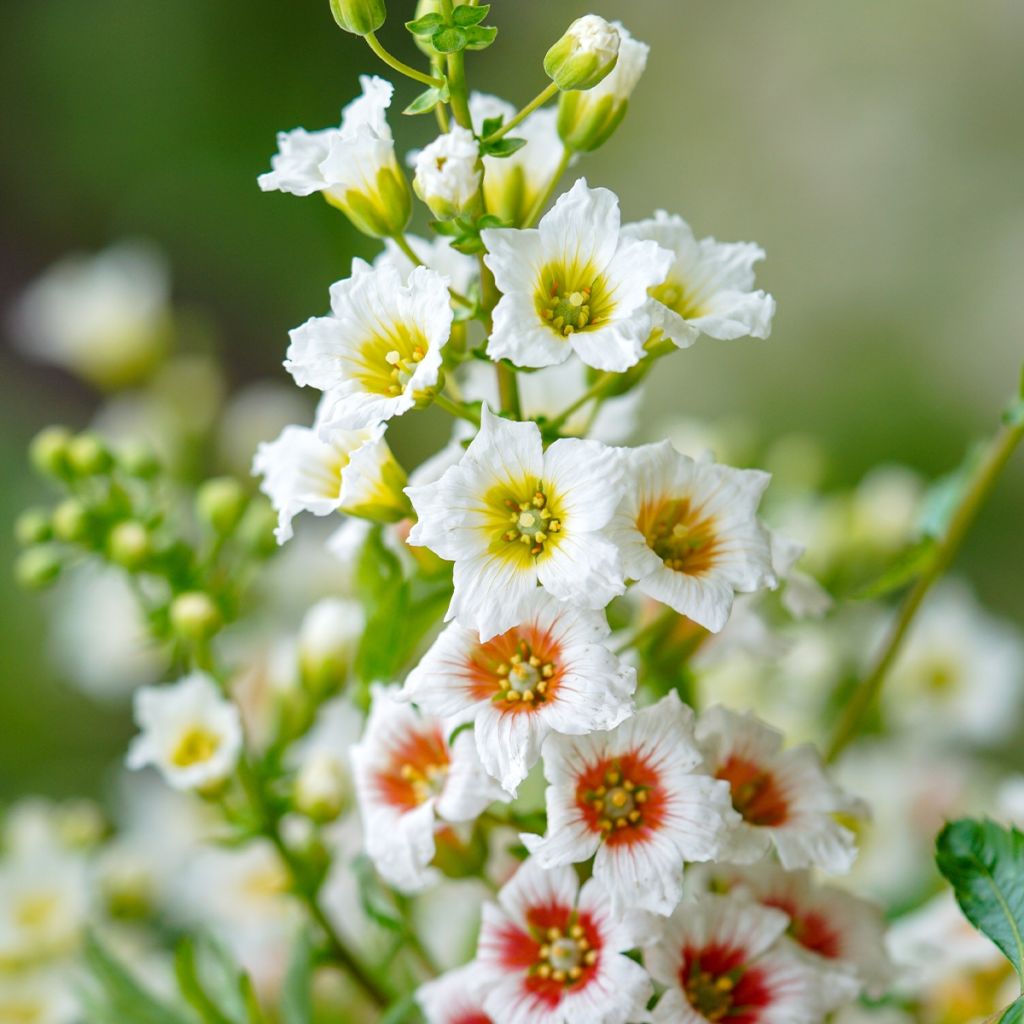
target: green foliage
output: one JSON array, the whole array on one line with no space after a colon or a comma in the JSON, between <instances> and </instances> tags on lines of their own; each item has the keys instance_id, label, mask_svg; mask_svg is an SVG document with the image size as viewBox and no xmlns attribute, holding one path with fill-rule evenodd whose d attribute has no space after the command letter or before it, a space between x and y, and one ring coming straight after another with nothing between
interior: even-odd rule
<instances>
[{"instance_id":1,"label":"green foliage","mask_svg":"<svg viewBox=\"0 0 1024 1024\"><path fill-rule=\"evenodd\" d=\"M937 545L934 537L925 537L907 547L893 558L889 564L879 575L855 588L848 596L855 600L873 600L887 596L915 581L926 571L935 556Z\"/></svg>"},{"instance_id":2,"label":"green foliage","mask_svg":"<svg viewBox=\"0 0 1024 1024\"><path fill-rule=\"evenodd\" d=\"M999 1024L1024 1024L1024 996L1018 999L1008 1008L1003 1013L999 1020Z\"/></svg>"},{"instance_id":3,"label":"green foliage","mask_svg":"<svg viewBox=\"0 0 1024 1024\"><path fill-rule=\"evenodd\" d=\"M290 962L281 993L281 1024L310 1024L313 1017L312 982L313 967L312 962L313 950L308 934L304 931L295 943Z\"/></svg>"},{"instance_id":4,"label":"green foliage","mask_svg":"<svg viewBox=\"0 0 1024 1024\"><path fill-rule=\"evenodd\" d=\"M993 822L963 819L948 824L938 836L936 860L940 871L953 886L957 901L969 921L996 944L1013 965L1019 977L1024 981L1024 835L1015 828L1007 829Z\"/></svg>"},{"instance_id":5,"label":"green foliage","mask_svg":"<svg viewBox=\"0 0 1024 1024\"><path fill-rule=\"evenodd\" d=\"M492 141L487 141L485 134L480 143L481 155L502 158L510 156L526 145L526 139L515 137L505 137Z\"/></svg>"},{"instance_id":6,"label":"green foliage","mask_svg":"<svg viewBox=\"0 0 1024 1024\"><path fill-rule=\"evenodd\" d=\"M479 234L482 230L509 226L500 218L492 214L486 214L476 219L458 218L448 221L432 222L432 226L437 233L450 238L452 247L463 253L474 255L484 251L484 246Z\"/></svg>"},{"instance_id":7,"label":"green foliage","mask_svg":"<svg viewBox=\"0 0 1024 1024\"><path fill-rule=\"evenodd\" d=\"M464 50L483 50L494 42L498 31L496 27L488 27L481 24L490 12L490 5L471 6L464 4L454 7L450 22L439 12L429 12L418 18L406 23L406 28L415 36L422 40L429 40L430 45L436 53L444 55L458 53Z\"/></svg>"}]
</instances>

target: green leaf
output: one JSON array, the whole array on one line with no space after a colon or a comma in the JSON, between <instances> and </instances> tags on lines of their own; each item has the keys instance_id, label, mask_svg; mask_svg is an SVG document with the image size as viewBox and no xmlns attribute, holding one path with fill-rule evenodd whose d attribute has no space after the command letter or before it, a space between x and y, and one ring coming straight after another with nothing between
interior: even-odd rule
<instances>
[{"instance_id":1,"label":"green leaf","mask_svg":"<svg viewBox=\"0 0 1024 1024\"><path fill-rule=\"evenodd\" d=\"M431 112L439 103L443 102L441 90L435 87L430 87L414 99L401 113L408 115L417 115Z\"/></svg>"},{"instance_id":2,"label":"green leaf","mask_svg":"<svg viewBox=\"0 0 1024 1024\"><path fill-rule=\"evenodd\" d=\"M352 868L357 880L360 903L364 912L372 921L391 931L404 931L405 925L378 879L372 863L365 854L359 854L352 863Z\"/></svg>"},{"instance_id":3,"label":"green leaf","mask_svg":"<svg viewBox=\"0 0 1024 1024\"><path fill-rule=\"evenodd\" d=\"M510 156L526 145L526 140L522 138L507 137L503 137L491 143L481 142L481 155L487 155L502 158Z\"/></svg>"},{"instance_id":4,"label":"green leaf","mask_svg":"<svg viewBox=\"0 0 1024 1024\"><path fill-rule=\"evenodd\" d=\"M916 580L924 572L935 555L937 544L934 538L927 537L909 546L897 555L889 566L875 578L859 586L850 593L849 598L856 600L871 600L886 596Z\"/></svg>"},{"instance_id":5,"label":"green leaf","mask_svg":"<svg viewBox=\"0 0 1024 1024\"><path fill-rule=\"evenodd\" d=\"M968 920L996 944L1013 965L1019 977L1024 978L1024 835L1015 828L1006 829L993 822L963 819L948 824L938 836L936 860L939 869L953 886L957 901Z\"/></svg>"},{"instance_id":6,"label":"green leaf","mask_svg":"<svg viewBox=\"0 0 1024 1024\"><path fill-rule=\"evenodd\" d=\"M186 938L179 945L175 953L175 973L180 992L188 1003L197 1011L201 1020L207 1024L244 1024L244 1019L232 1017L225 1013L210 994L206 990L199 976L196 953L196 942L190 938Z\"/></svg>"},{"instance_id":7,"label":"green leaf","mask_svg":"<svg viewBox=\"0 0 1024 1024\"><path fill-rule=\"evenodd\" d=\"M452 26L446 26L437 30L431 37L431 42L434 48L440 53L454 53L462 51L467 46L467 30Z\"/></svg>"},{"instance_id":8,"label":"green leaf","mask_svg":"<svg viewBox=\"0 0 1024 1024\"><path fill-rule=\"evenodd\" d=\"M919 528L923 534L937 538L943 537L947 531L950 520L961 503L973 480L978 467L985 454L985 444L974 444L959 466L950 473L936 480L928 490L924 498L919 519Z\"/></svg>"},{"instance_id":9,"label":"green leaf","mask_svg":"<svg viewBox=\"0 0 1024 1024\"><path fill-rule=\"evenodd\" d=\"M1010 1007L1006 1009L1000 1017L998 1024L1024 1024L1024 995L1015 1001Z\"/></svg>"},{"instance_id":10,"label":"green leaf","mask_svg":"<svg viewBox=\"0 0 1024 1024\"><path fill-rule=\"evenodd\" d=\"M500 115L495 117L485 119L480 130L480 135L481 139L485 139L499 130L502 126L504 122L504 116Z\"/></svg>"},{"instance_id":11,"label":"green leaf","mask_svg":"<svg viewBox=\"0 0 1024 1024\"><path fill-rule=\"evenodd\" d=\"M455 25L463 28L477 25L486 19L490 11L490 5L470 6L465 3L454 8L452 21Z\"/></svg>"},{"instance_id":12,"label":"green leaf","mask_svg":"<svg viewBox=\"0 0 1024 1024\"><path fill-rule=\"evenodd\" d=\"M281 994L281 1024L312 1024L313 1007L312 1002L312 947L308 934L304 931L296 941Z\"/></svg>"},{"instance_id":13,"label":"green leaf","mask_svg":"<svg viewBox=\"0 0 1024 1024\"><path fill-rule=\"evenodd\" d=\"M464 48L476 51L482 50L488 47L494 42L498 32L497 27L475 26L464 30L465 34L465 39Z\"/></svg>"},{"instance_id":14,"label":"green leaf","mask_svg":"<svg viewBox=\"0 0 1024 1024\"><path fill-rule=\"evenodd\" d=\"M417 19L405 23L405 26L409 32L415 35L425 37L429 37L441 27L445 25L445 21L443 17L440 13L433 12L424 15Z\"/></svg>"},{"instance_id":15,"label":"green leaf","mask_svg":"<svg viewBox=\"0 0 1024 1024\"><path fill-rule=\"evenodd\" d=\"M417 1005L414 994L409 993L391 1004L380 1019L379 1024L408 1024L412 1020L421 1019L417 1013Z\"/></svg>"}]
</instances>

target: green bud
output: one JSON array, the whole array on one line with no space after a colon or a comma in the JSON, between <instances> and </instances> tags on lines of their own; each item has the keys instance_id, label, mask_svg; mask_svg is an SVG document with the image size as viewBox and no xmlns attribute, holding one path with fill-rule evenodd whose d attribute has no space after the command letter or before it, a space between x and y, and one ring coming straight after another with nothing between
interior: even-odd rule
<instances>
[{"instance_id":1,"label":"green bud","mask_svg":"<svg viewBox=\"0 0 1024 1024\"><path fill-rule=\"evenodd\" d=\"M34 467L43 475L62 478L68 475L67 450L72 437L70 431L60 426L50 426L43 429L30 443L29 456Z\"/></svg>"},{"instance_id":2,"label":"green bud","mask_svg":"<svg viewBox=\"0 0 1024 1024\"><path fill-rule=\"evenodd\" d=\"M232 477L222 477L209 480L200 486L196 499L196 508L199 518L219 534L225 535L229 533L237 526L245 511L248 501L248 497L242 485Z\"/></svg>"},{"instance_id":3,"label":"green bud","mask_svg":"<svg viewBox=\"0 0 1024 1024\"><path fill-rule=\"evenodd\" d=\"M19 584L27 589L43 589L56 580L62 568L61 556L53 546L41 545L29 549L22 553L16 562L15 574Z\"/></svg>"},{"instance_id":4,"label":"green bud","mask_svg":"<svg viewBox=\"0 0 1024 1024\"><path fill-rule=\"evenodd\" d=\"M223 623L223 618L216 604L206 593L193 591L179 595L172 603L170 609L170 622L176 634L185 639L193 641L207 640L218 631Z\"/></svg>"},{"instance_id":5,"label":"green bud","mask_svg":"<svg viewBox=\"0 0 1024 1024\"><path fill-rule=\"evenodd\" d=\"M22 513L15 522L15 536L19 544L27 546L44 542L50 539L52 535L52 526L48 511L43 509L29 509Z\"/></svg>"},{"instance_id":6,"label":"green bud","mask_svg":"<svg viewBox=\"0 0 1024 1024\"><path fill-rule=\"evenodd\" d=\"M275 552L278 546L275 534L278 521L276 512L265 498L259 497L251 502L239 525L236 536L242 546L259 557L267 557Z\"/></svg>"},{"instance_id":7,"label":"green bud","mask_svg":"<svg viewBox=\"0 0 1024 1024\"><path fill-rule=\"evenodd\" d=\"M84 505L77 499L69 498L59 504L54 510L52 520L53 532L57 538L68 543L83 543L90 538L92 531L92 523L90 514Z\"/></svg>"},{"instance_id":8,"label":"green bud","mask_svg":"<svg viewBox=\"0 0 1024 1024\"><path fill-rule=\"evenodd\" d=\"M617 29L599 16L590 14L580 18L573 22L560 40L549 49L544 60L544 70L560 90L588 90L594 87L612 71L618 59L620 36Z\"/></svg>"},{"instance_id":9,"label":"green bud","mask_svg":"<svg viewBox=\"0 0 1024 1024\"><path fill-rule=\"evenodd\" d=\"M345 31L361 36L377 31L386 20L386 9L384 0L330 0L331 11L337 24Z\"/></svg>"},{"instance_id":10,"label":"green bud","mask_svg":"<svg viewBox=\"0 0 1024 1024\"><path fill-rule=\"evenodd\" d=\"M83 476L94 476L105 472L110 467L112 460L109 451L103 441L96 434L82 433L72 439L67 446L67 460L70 467L75 474Z\"/></svg>"},{"instance_id":11,"label":"green bud","mask_svg":"<svg viewBox=\"0 0 1024 1024\"><path fill-rule=\"evenodd\" d=\"M347 780L337 758L326 752L318 752L308 757L296 779L294 797L296 809L318 823L325 824L337 818L346 805L348 797Z\"/></svg>"},{"instance_id":12,"label":"green bud","mask_svg":"<svg viewBox=\"0 0 1024 1024\"><path fill-rule=\"evenodd\" d=\"M137 521L130 520L119 523L110 533L108 540L108 553L112 561L128 570L136 570L142 567L148 559L152 551L149 533L143 524Z\"/></svg>"},{"instance_id":13,"label":"green bud","mask_svg":"<svg viewBox=\"0 0 1024 1024\"><path fill-rule=\"evenodd\" d=\"M160 467L158 457L150 445L146 442L135 439L127 442L120 447L117 454L117 461L122 470L129 475L143 479L147 479L156 475Z\"/></svg>"}]
</instances>

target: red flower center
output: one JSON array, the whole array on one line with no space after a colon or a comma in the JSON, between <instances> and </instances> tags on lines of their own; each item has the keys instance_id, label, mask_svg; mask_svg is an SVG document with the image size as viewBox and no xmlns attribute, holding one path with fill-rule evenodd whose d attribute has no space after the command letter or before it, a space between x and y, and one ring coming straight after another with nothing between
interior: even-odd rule
<instances>
[{"instance_id":1,"label":"red flower center","mask_svg":"<svg viewBox=\"0 0 1024 1024\"><path fill-rule=\"evenodd\" d=\"M375 782L378 798L389 804L409 811L432 797L440 794L446 782L450 763L450 752L439 725L431 724L415 729L410 729L402 739L391 747L388 768L378 772Z\"/></svg>"},{"instance_id":2,"label":"red flower center","mask_svg":"<svg viewBox=\"0 0 1024 1024\"><path fill-rule=\"evenodd\" d=\"M782 825L788 818L788 799L772 774L751 761L734 756L727 759L718 769L716 778L729 782L733 807L749 825L773 827Z\"/></svg>"},{"instance_id":3,"label":"red flower center","mask_svg":"<svg viewBox=\"0 0 1024 1024\"><path fill-rule=\"evenodd\" d=\"M548 631L532 626L520 626L477 646L463 670L469 681L472 696L479 700L489 699L505 712L523 712L533 710L555 699L560 679L559 658L561 653L560 646Z\"/></svg>"},{"instance_id":4,"label":"red flower center","mask_svg":"<svg viewBox=\"0 0 1024 1024\"><path fill-rule=\"evenodd\" d=\"M772 993L763 971L747 963L743 951L721 947L709 947L698 951L685 950L679 978L685 997L694 1009L713 1024L724 1021L734 1024L756 1024L761 1018L761 1011L771 1005Z\"/></svg>"},{"instance_id":5,"label":"red flower center","mask_svg":"<svg viewBox=\"0 0 1024 1024\"><path fill-rule=\"evenodd\" d=\"M646 840L664 819L665 796L658 773L643 756L631 753L612 759L604 759L587 768L577 780L576 801L591 829L600 832L608 844L624 844Z\"/></svg>"}]
</instances>

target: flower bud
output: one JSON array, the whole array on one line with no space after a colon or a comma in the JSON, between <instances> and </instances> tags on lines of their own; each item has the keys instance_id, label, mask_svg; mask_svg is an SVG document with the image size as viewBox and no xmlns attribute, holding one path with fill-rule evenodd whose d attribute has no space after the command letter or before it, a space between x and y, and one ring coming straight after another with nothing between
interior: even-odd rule
<instances>
[{"instance_id":1,"label":"flower bud","mask_svg":"<svg viewBox=\"0 0 1024 1024\"><path fill-rule=\"evenodd\" d=\"M596 86L586 91L573 90L561 93L558 116L558 133L566 147L576 152L588 152L597 149L609 138L625 115L629 99L645 68L649 49L647 45L633 39L624 27L615 22L620 38L618 58L611 72Z\"/></svg>"},{"instance_id":2,"label":"flower bud","mask_svg":"<svg viewBox=\"0 0 1024 1024\"><path fill-rule=\"evenodd\" d=\"M402 233L408 225L412 212L412 196L408 181L392 154L390 159L383 159L375 177L363 186L349 189L333 188L325 191L324 195L329 204L343 212L360 232L372 238L390 238Z\"/></svg>"},{"instance_id":3,"label":"flower bud","mask_svg":"<svg viewBox=\"0 0 1024 1024\"><path fill-rule=\"evenodd\" d=\"M67 446L67 460L70 467L77 475L86 476L93 476L105 472L111 465L111 456L106 446L100 438L94 434L88 433L82 433L72 439Z\"/></svg>"},{"instance_id":4,"label":"flower bud","mask_svg":"<svg viewBox=\"0 0 1024 1024\"><path fill-rule=\"evenodd\" d=\"M413 186L417 194L439 220L449 220L472 212L478 206L482 169L477 142L472 132L456 125L447 133L440 136L417 155L415 162L415 176Z\"/></svg>"},{"instance_id":5,"label":"flower bud","mask_svg":"<svg viewBox=\"0 0 1024 1024\"><path fill-rule=\"evenodd\" d=\"M69 498L59 504L53 512L53 531L57 538L68 543L82 543L89 539L92 525L89 513L85 506L77 499Z\"/></svg>"},{"instance_id":6,"label":"flower bud","mask_svg":"<svg viewBox=\"0 0 1024 1024\"><path fill-rule=\"evenodd\" d=\"M386 9L384 0L330 0L331 11L337 24L345 31L361 36L374 32L382 26L386 19Z\"/></svg>"},{"instance_id":7,"label":"flower bud","mask_svg":"<svg viewBox=\"0 0 1024 1024\"><path fill-rule=\"evenodd\" d=\"M16 562L15 573L18 583L27 589L43 589L56 580L62 568L62 562L56 549L48 545L40 545L23 552Z\"/></svg>"},{"instance_id":8,"label":"flower bud","mask_svg":"<svg viewBox=\"0 0 1024 1024\"><path fill-rule=\"evenodd\" d=\"M251 502L238 527L237 540L246 549L258 557L267 557L279 550L275 532L278 522L277 514L269 501L262 497L258 497Z\"/></svg>"},{"instance_id":9,"label":"flower bud","mask_svg":"<svg viewBox=\"0 0 1024 1024\"><path fill-rule=\"evenodd\" d=\"M120 446L117 456L118 465L126 474L143 479L149 479L157 474L160 467L159 460L155 452L148 443L138 440L132 440Z\"/></svg>"},{"instance_id":10,"label":"flower bud","mask_svg":"<svg viewBox=\"0 0 1024 1024\"><path fill-rule=\"evenodd\" d=\"M218 534L225 535L229 533L236 527L245 511L248 498L242 485L232 477L221 477L206 481L198 490L196 501L197 515Z\"/></svg>"},{"instance_id":11,"label":"flower bud","mask_svg":"<svg viewBox=\"0 0 1024 1024\"><path fill-rule=\"evenodd\" d=\"M310 692L322 697L339 690L347 680L354 656L365 627L365 615L359 602L338 598L325 598L309 609L303 620L298 639L301 676L303 683Z\"/></svg>"},{"instance_id":12,"label":"flower bud","mask_svg":"<svg viewBox=\"0 0 1024 1024\"><path fill-rule=\"evenodd\" d=\"M325 751L317 751L307 758L297 777L295 785L295 805L300 812L321 823L326 823L336 818L344 808L348 795L345 775L336 757Z\"/></svg>"},{"instance_id":13,"label":"flower bud","mask_svg":"<svg viewBox=\"0 0 1024 1024\"><path fill-rule=\"evenodd\" d=\"M619 55L620 37L618 29L599 16L590 14L574 21L559 41L548 50L544 60L544 70L560 90L589 90L605 78L615 66Z\"/></svg>"},{"instance_id":14,"label":"flower bud","mask_svg":"<svg viewBox=\"0 0 1024 1024\"><path fill-rule=\"evenodd\" d=\"M171 603L170 614L171 624L176 634L188 640L199 641L207 639L216 633L223 621L218 607L207 594L197 591L183 593Z\"/></svg>"},{"instance_id":15,"label":"flower bud","mask_svg":"<svg viewBox=\"0 0 1024 1024\"><path fill-rule=\"evenodd\" d=\"M67 460L67 448L72 436L69 430L60 426L50 426L43 429L31 442L28 454L33 465L41 474L60 478L66 476L68 471Z\"/></svg>"},{"instance_id":16,"label":"flower bud","mask_svg":"<svg viewBox=\"0 0 1024 1024\"><path fill-rule=\"evenodd\" d=\"M22 513L15 522L15 536L19 544L26 546L42 543L50 539L52 535L52 526L48 512L42 509L29 509Z\"/></svg>"},{"instance_id":17,"label":"flower bud","mask_svg":"<svg viewBox=\"0 0 1024 1024\"><path fill-rule=\"evenodd\" d=\"M108 553L113 562L131 571L139 569L148 559L152 550L149 534L144 525L138 521L129 520L120 523L112 529L108 538Z\"/></svg>"}]
</instances>

